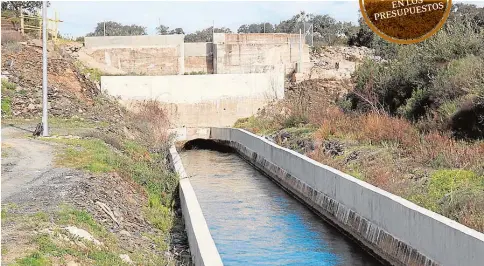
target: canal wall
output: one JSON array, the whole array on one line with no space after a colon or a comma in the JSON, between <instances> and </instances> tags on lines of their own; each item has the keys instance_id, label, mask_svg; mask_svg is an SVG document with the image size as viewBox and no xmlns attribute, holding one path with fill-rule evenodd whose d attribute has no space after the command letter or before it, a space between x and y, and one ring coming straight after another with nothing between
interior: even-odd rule
<instances>
[{"instance_id":1,"label":"canal wall","mask_svg":"<svg viewBox=\"0 0 484 266\"><path fill-rule=\"evenodd\" d=\"M231 74L197 75L145 76L101 76L101 89L108 94L119 98L121 103L131 110L135 111L140 102L147 100L157 100L165 110L172 123L171 128L184 128L207 127L213 126L224 127L232 125L240 118L248 117L254 115L271 101L284 98L284 73L273 72L269 73Z\"/></svg>"},{"instance_id":2,"label":"canal wall","mask_svg":"<svg viewBox=\"0 0 484 266\"><path fill-rule=\"evenodd\" d=\"M304 202L324 218L382 259L393 265L482 265L484 258L484 235L452 220L418 206L406 200L304 156L296 152L282 147L244 130L229 128L211 128L210 137L236 149L240 155L269 176L278 184Z\"/></svg>"},{"instance_id":3,"label":"canal wall","mask_svg":"<svg viewBox=\"0 0 484 266\"><path fill-rule=\"evenodd\" d=\"M190 250L193 264L196 266L219 266L223 265L222 261L211 235L192 186L184 169L181 159L174 146L169 149L169 161L174 171L178 174L180 179L179 186L179 193L180 203L185 224L185 229L187 233Z\"/></svg>"}]
</instances>

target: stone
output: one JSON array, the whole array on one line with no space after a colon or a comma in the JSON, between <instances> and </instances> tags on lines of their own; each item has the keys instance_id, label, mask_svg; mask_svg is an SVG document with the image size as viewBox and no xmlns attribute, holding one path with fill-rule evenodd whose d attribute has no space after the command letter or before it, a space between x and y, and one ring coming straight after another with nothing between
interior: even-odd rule
<instances>
[{"instance_id":1,"label":"stone","mask_svg":"<svg viewBox=\"0 0 484 266\"><path fill-rule=\"evenodd\" d=\"M68 266L78 266L79 264L74 261L70 261L65 265Z\"/></svg>"},{"instance_id":2,"label":"stone","mask_svg":"<svg viewBox=\"0 0 484 266\"><path fill-rule=\"evenodd\" d=\"M124 230L122 230L118 233L120 234L128 237L131 237L131 235L128 231Z\"/></svg>"},{"instance_id":3,"label":"stone","mask_svg":"<svg viewBox=\"0 0 484 266\"><path fill-rule=\"evenodd\" d=\"M123 262L127 263L128 264L133 264L133 262L130 258L129 255L125 254L120 254L119 256Z\"/></svg>"},{"instance_id":4,"label":"stone","mask_svg":"<svg viewBox=\"0 0 484 266\"><path fill-rule=\"evenodd\" d=\"M92 242L96 245L102 245L102 243L93 237L90 233L85 230L78 228L74 226L68 226L64 228L66 230L72 235L85 240Z\"/></svg>"}]
</instances>

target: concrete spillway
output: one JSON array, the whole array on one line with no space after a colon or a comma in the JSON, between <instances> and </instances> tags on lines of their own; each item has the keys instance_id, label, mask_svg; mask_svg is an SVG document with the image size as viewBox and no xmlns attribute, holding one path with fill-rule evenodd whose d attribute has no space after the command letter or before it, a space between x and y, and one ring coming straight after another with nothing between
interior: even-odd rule
<instances>
[{"instance_id":1,"label":"concrete spillway","mask_svg":"<svg viewBox=\"0 0 484 266\"><path fill-rule=\"evenodd\" d=\"M181 153L182 160L198 199L212 236L222 259L224 265L380 265L380 263L330 225L326 224L322 219L301 203L288 194L273 182L235 154L204 150L192 150Z\"/></svg>"}]
</instances>

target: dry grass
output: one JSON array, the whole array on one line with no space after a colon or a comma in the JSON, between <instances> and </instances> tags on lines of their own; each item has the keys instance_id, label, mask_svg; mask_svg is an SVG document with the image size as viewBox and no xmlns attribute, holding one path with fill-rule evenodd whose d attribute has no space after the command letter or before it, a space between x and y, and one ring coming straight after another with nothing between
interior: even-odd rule
<instances>
[{"instance_id":1,"label":"dry grass","mask_svg":"<svg viewBox=\"0 0 484 266\"><path fill-rule=\"evenodd\" d=\"M237 125L260 134L265 134L283 129L313 127L317 128L312 137L316 149L306 154L311 158L350 174L369 183L400 196L482 232L484 228L484 169L484 141L466 142L453 139L450 134L434 131L423 133L418 130L416 126L404 118L394 117L381 112L359 113L346 113L326 100L305 92L296 92L294 96L274 105L257 116L247 119ZM324 151L323 142L336 141L343 144L345 150L342 155L333 156ZM458 186L452 185L453 179L467 180ZM280 144L284 146L298 141L294 139ZM356 159L349 160L351 154L357 154ZM292 138L299 138L294 134Z\"/></svg>"},{"instance_id":2,"label":"dry grass","mask_svg":"<svg viewBox=\"0 0 484 266\"><path fill-rule=\"evenodd\" d=\"M407 121L401 118L390 117L384 114L372 113L357 115L351 115L345 114L339 109L335 107L330 107L319 113L319 118L321 125L316 134L317 138L325 139L331 136L346 138L351 138L369 144L381 144L387 142L392 142L397 143L403 147L410 147L419 140L419 135L416 129Z\"/></svg>"},{"instance_id":3,"label":"dry grass","mask_svg":"<svg viewBox=\"0 0 484 266\"><path fill-rule=\"evenodd\" d=\"M157 100L146 100L136 104L135 109L136 111L131 115L130 120L131 124L136 127L138 133L139 133L137 137L141 139L144 143L149 144L155 152L167 151L173 142L173 135L169 131L171 123L168 116L168 113L162 105Z\"/></svg>"}]
</instances>

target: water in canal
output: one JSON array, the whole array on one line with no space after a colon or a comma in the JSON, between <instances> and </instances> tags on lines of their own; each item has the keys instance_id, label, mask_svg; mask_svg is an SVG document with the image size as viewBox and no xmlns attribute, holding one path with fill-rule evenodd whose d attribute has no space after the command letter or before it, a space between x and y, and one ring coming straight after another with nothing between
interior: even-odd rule
<instances>
[{"instance_id":1,"label":"water in canal","mask_svg":"<svg viewBox=\"0 0 484 266\"><path fill-rule=\"evenodd\" d=\"M181 153L182 160L193 186L213 238L223 261L224 265L381 265L376 260L356 245L287 193L265 176L256 170L235 154L223 153L206 150L190 150Z\"/></svg>"}]
</instances>

